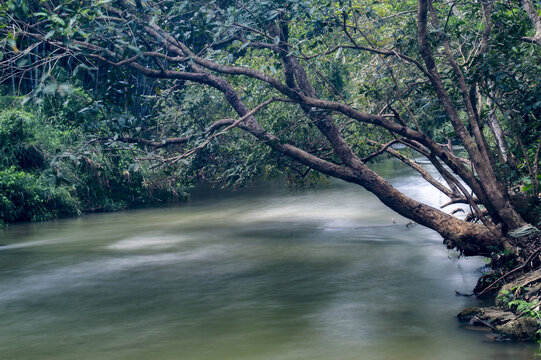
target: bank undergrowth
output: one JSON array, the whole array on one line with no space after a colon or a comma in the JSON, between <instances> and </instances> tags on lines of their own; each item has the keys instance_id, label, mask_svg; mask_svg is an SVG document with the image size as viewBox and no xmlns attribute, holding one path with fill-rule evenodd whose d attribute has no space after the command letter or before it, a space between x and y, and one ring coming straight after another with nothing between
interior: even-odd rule
<instances>
[{"instance_id":1,"label":"bank undergrowth","mask_svg":"<svg viewBox=\"0 0 541 360\"><path fill-rule=\"evenodd\" d=\"M1 98L0 125L0 226L19 221L42 221L65 217L76 216L85 212L113 211L134 207L184 200L189 185L176 180L163 171L151 169L139 160L137 152L133 149L99 141L99 135L89 136L85 125L98 119L77 119L78 108L66 98L59 104L29 102L24 105L21 99L5 96ZM107 127L102 128L103 135L107 134Z\"/></svg>"}]
</instances>

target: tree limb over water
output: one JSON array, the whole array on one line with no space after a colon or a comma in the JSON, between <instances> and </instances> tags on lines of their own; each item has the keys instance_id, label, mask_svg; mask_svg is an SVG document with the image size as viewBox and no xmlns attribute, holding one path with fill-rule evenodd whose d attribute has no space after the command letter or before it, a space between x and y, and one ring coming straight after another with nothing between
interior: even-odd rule
<instances>
[{"instance_id":1,"label":"tree limb over water","mask_svg":"<svg viewBox=\"0 0 541 360\"><path fill-rule=\"evenodd\" d=\"M467 255L488 255L495 251L514 248L505 235L527 223L510 198L510 159L520 158L529 172L532 199L538 201L539 122L541 105L523 108L509 101L511 91L534 94L540 68L522 55L520 75L510 76L511 66L499 70L498 55L508 46L527 46L519 38L507 35L500 28L517 25L505 17L508 8L521 9L499 1L475 4L442 3L425 0L400 2L306 1L264 2L224 1L94 1L91 6L54 1L15 9L15 1L5 6L0 33L5 40L0 65L0 82L24 84L30 74L42 74L40 81L44 87L56 65L72 68L75 64L141 74L170 89L167 96L182 105L187 93L195 88L202 94L212 89L221 93L230 113L228 118L197 118L188 136L162 136L128 133L118 137L118 141L140 145L142 149L171 149L160 161L165 164L187 159L219 141L225 148L234 147L238 129L293 163L364 187L394 211L441 234L450 246ZM453 202L469 203L473 215L462 219L406 196L368 166L368 162L384 152L409 165ZM519 24L525 33L531 30L525 24L534 25L533 43L538 43L539 17L530 1L520 3L531 21ZM413 160L420 154L427 158L442 178L442 182ZM521 153L508 157L509 148L502 150L503 141L520 144ZM442 145L453 141L465 148L467 160L453 152L452 146ZM522 129L515 138L503 139L501 128ZM505 81L482 70L490 65ZM394 150L391 145L400 141L408 151ZM518 90L502 88L511 81ZM539 48L526 49L539 57ZM32 75L35 84L39 77Z\"/></svg>"}]
</instances>

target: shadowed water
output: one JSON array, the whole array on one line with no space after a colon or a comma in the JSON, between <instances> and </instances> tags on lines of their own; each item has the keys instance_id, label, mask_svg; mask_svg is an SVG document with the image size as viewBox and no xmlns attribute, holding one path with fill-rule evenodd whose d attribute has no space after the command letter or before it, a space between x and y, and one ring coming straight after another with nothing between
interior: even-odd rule
<instances>
[{"instance_id":1,"label":"shadowed water","mask_svg":"<svg viewBox=\"0 0 541 360\"><path fill-rule=\"evenodd\" d=\"M475 299L455 296L455 290L470 292L484 263L483 258L461 259L446 250L437 234L420 226L406 227L408 221L387 209L373 197L358 187L337 182L313 192L293 193L268 185L233 193L199 189L187 206L97 215L48 223L15 225L0 233L0 305L0 359L154 359L256 359L275 360L288 359L436 360L533 359L534 345L490 343L486 333L464 330L454 316L463 307L477 305ZM395 185L407 193L436 205L446 200L421 182L415 175L391 161L379 165Z\"/></svg>"}]
</instances>

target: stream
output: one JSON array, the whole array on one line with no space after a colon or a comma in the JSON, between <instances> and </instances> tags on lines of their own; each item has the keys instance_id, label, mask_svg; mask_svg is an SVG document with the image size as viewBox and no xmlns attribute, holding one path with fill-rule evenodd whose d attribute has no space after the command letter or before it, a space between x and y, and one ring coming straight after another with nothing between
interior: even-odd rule
<instances>
[{"instance_id":1,"label":"stream","mask_svg":"<svg viewBox=\"0 0 541 360\"><path fill-rule=\"evenodd\" d=\"M283 360L305 359L316 360L436 360L533 359L538 345L492 343L488 332L467 330L455 317L463 307L480 305L476 299L454 295L456 291L470 293L486 262L481 258L462 258L446 249L439 234L408 221L382 205L375 197L355 185L332 181L314 191L291 192L278 185L264 184L234 192L204 187L194 190L191 202L178 206L91 215L45 223L12 225L0 233L0 358L7 360L114 359L147 360ZM443 196L395 161L385 161L376 165L394 185L409 195L437 206L447 202Z\"/></svg>"}]
</instances>

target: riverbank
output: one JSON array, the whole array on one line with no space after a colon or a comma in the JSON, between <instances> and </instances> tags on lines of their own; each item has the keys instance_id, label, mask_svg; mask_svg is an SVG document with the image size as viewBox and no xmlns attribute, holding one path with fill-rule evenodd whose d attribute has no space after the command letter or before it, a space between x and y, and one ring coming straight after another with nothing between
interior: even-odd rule
<instances>
[{"instance_id":1,"label":"riverbank","mask_svg":"<svg viewBox=\"0 0 541 360\"><path fill-rule=\"evenodd\" d=\"M512 341L525 342L536 342L541 341L541 238L538 231L516 240L516 243L525 244L518 255L512 254L495 254L492 258L492 271L482 276L479 280L474 290L475 296L479 298L488 297L493 300L494 306L488 307L470 307L461 311L457 316L460 321L468 322L471 326L486 327L493 331L495 341L506 342Z\"/></svg>"}]
</instances>

